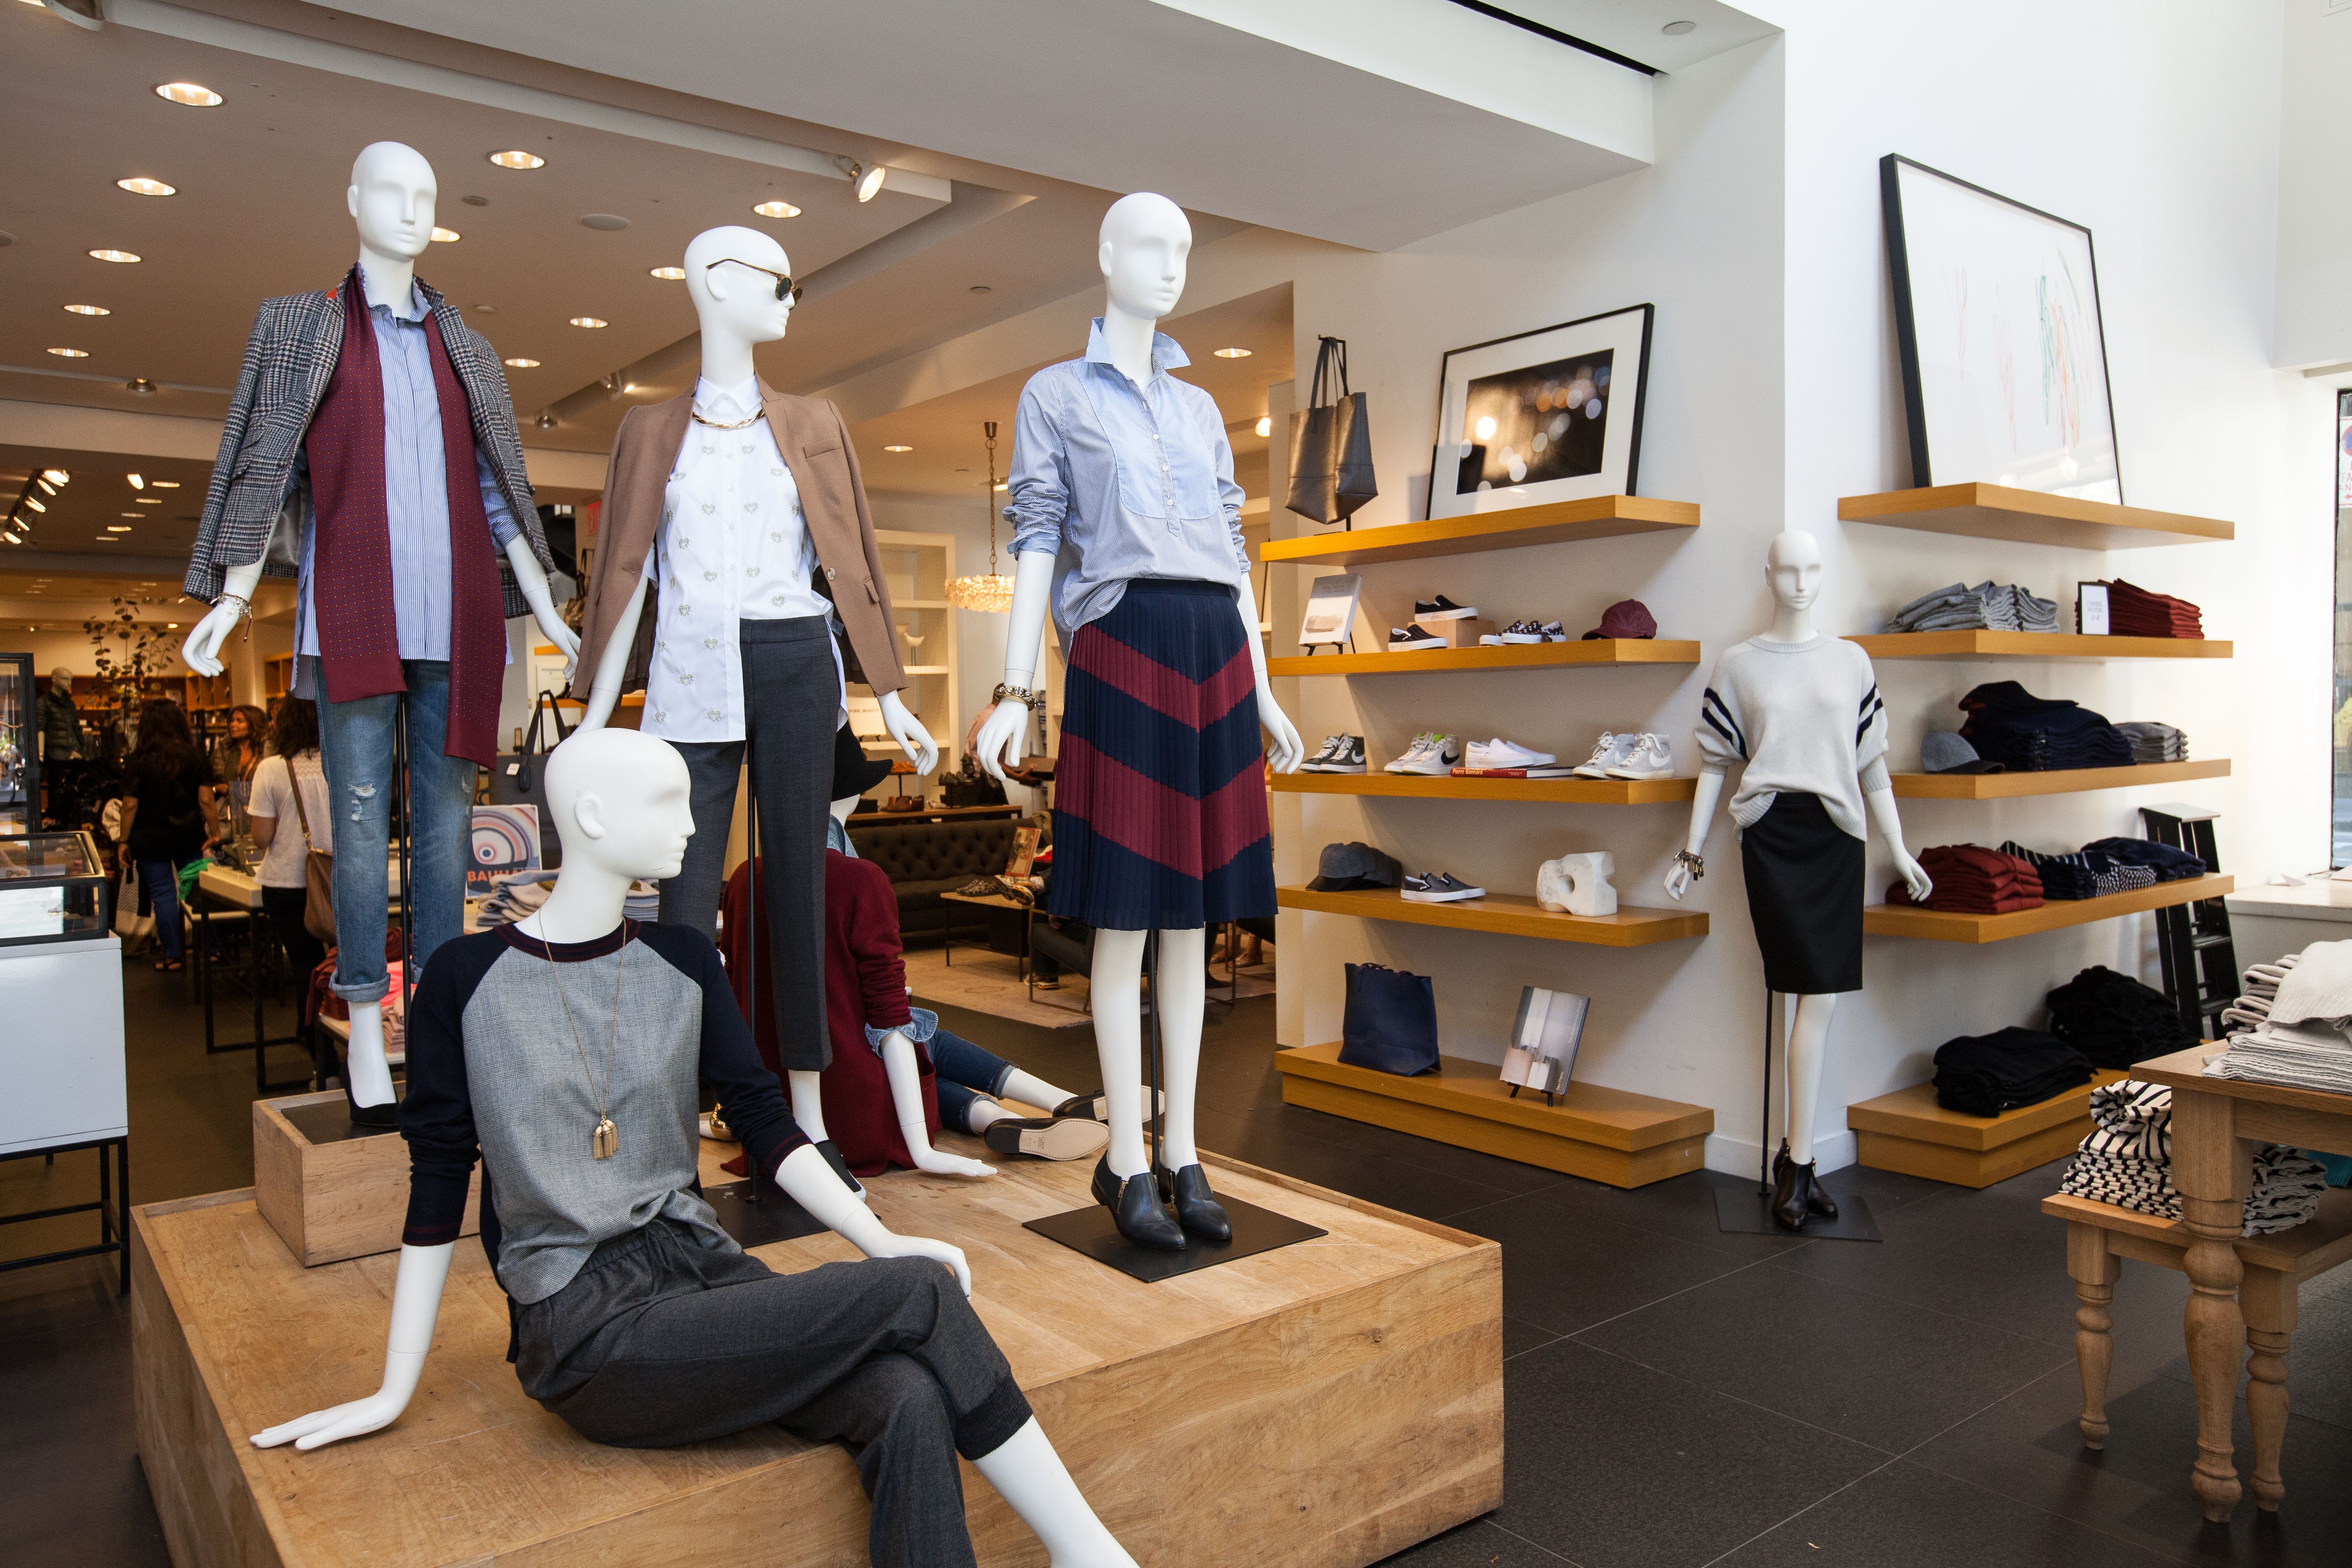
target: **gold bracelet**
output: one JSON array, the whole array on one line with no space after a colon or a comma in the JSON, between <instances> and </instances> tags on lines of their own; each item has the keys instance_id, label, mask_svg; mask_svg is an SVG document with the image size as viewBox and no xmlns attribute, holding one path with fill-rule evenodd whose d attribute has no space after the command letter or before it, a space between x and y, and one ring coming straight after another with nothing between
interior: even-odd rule
<instances>
[{"instance_id":1,"label":"gold bracelet","mask_svg":"<svg viewBox=\"0 0 2352 1568\"><path fill-rule=\"evenodd\" d=\"M992 697L992 704L1010 700L1019 701L1027 709L1034 711L1043 709L1045 703L1045 694L1001 682L994 688Z\"/></svg>"}]
</instances>

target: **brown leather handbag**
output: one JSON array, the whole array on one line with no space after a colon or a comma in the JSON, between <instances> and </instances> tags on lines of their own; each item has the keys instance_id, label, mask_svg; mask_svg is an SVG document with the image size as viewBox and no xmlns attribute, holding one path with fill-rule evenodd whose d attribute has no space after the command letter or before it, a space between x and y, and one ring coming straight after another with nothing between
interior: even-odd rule
<instances>
[{"instance_id":1,"label":"brown leather handbag","mask_svg":"<svg viewBox=\"0 0 2352 1568\"><path fill-rule=\"evenodd\" d=\"M304 927L310 936L332 947L336 942L333 889L333 854L316 850L309 828L301 783L291 758L286 760L289 784L306 846Z\"/></svg>"}]
</instances>

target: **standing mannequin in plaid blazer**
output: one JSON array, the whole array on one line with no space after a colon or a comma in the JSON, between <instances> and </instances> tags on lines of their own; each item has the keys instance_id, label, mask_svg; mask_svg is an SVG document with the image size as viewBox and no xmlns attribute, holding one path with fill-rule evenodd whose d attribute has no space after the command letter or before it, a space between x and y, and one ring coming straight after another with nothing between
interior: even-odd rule
<instances>
[{"instance_id":1,"label":"standing mannequin in plaid blazer","mask_svg":"<svg viewBox=\"0 0 2352 1568\"><path fill-rule=\"evenodd\" d=\"M184 591L214 605L183 646L186 663L208 676L264 573L299 578L296 694L319 700L322 754L335 806L336 994L351 1007L351 1050L344 1076L354 1121L390 1125L396 1100L384 1057L381 1002L390 987L384 958L394 714L405 707L410 742L406 785L413 827L410 950L415 967L461 929L476 767L491 763L509 647L506 619L530 613L541 635L572 658L578 640L560 617L547 585L551 562L536 515L508 390L496 351L413 271L432 237L436 179L423 155L398 142L376 142L358 154L346 200L360 237L359 263L336 289L265 300L256 315L205 501Z\"/></svg>"}]
</instances>

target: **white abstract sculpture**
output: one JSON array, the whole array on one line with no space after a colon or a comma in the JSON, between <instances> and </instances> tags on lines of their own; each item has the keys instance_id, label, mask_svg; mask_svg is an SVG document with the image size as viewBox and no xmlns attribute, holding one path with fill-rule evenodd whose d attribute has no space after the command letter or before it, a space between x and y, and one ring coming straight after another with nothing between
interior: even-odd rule
<instances>
[{"instance_id":1,"label":"white abstract sculpture","mask_svg":"<svg viewBox=\"0 0 2352 1568\"><path fill-rule=\"evenodd\" d=\"M1547 911L1569 913L1580 916L1607 916L1618 911L1618 895L1610 879L1615 872L1614 856L1610 851L1572 853L1544 863L1539 869L1537 893L1539 907Z\"/></svg>"}]
</instances>

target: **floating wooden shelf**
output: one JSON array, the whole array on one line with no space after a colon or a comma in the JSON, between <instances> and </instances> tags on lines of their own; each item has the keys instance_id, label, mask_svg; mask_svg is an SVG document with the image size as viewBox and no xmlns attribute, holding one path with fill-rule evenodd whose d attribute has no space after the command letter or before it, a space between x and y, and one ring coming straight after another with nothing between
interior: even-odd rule
<instances>
[{"instance_id":1,"label":"floating wooden shelf","mask_svg":"<svg viewBox=\"0 0 2352 1568\"><path fill-rule=\"evenodd\" d=\"M1514 1100L1495 1066L1444 1056L1436 1073L1406 1078L1339 1063L1337 1043L1276 1051L1285 1102L1631 1189L1700 1168L1715 1113L1707 1108L1572 1081L1549 1106L1540 1093L1524 1090Z\"/></svg>"},{"instance_id":2,"label":"floating wooden shelf","mask_svg":"<svg viewBox=\"0 0 2352 1568\"><path fill-rule=\"evenodd\" d=\"M2037 908L1991 915L1932 910L1911 906L1879 904L1864 906L1864 929L1867 934L1982 944L2218 897L2231 891L2233 878L2221 874L2157 884L2151 888L2086 900L2049 901Z\"/></svg>"},{"instance_id":3,"label":"floating wooden shelf","mask_svg":"<svg viewBox=\"0 0 2352 1568\"><path fill-rule=\"evenodd\" d=\"M1267 542L1259 552L1263 562L1348 566L1697 527L1701 510L1694 503L1619 495L1492 511L1475 515Z\"/></svg>"},{"instance_id":4,"label":"floating wooden shelf","mask_svg":"<svg viewBox=\"0 0 2352 1568\"><path fill-rule=\"evenodd\" d=\"M1892 776L1895 795L1906 798L1978 800L2070 793L2231 776L2231 763L2224 758L2114 767L1991 773L1895 773Z\"/></svg>"},{"instance_id":5,"label":"floating wooden shelf","mask_svg":"<svg viewBox=\"0 0 2352 1568\"><path fill-rule=\"evenodd\" d=\"M1422 673L1581 666L1696 665L1701 656L1698 640L1620 639L1598 638L1566 642L1391 653L1383 652L1269 658L1266 664L1271 676L1337 676Z\"/></svg>"},{"instance_id":6,"label":"floating wooden shelf","mask_svg":"<svg viewBox=\"0 0 2352 1568\"><path fill-rule=\"evenodd\" d=\"M1610 916L1580 916L1543 910L1532 898L1492 894L1480 899L1444 903L1408 902L1396 889L1323 892L1295 885L1276 889L1281 907L1375 920L1622 948L1705 936L1709 920L1704 912L1622 907Z\"/></svg>"},{"instance_id":7,"label":"floating wooden shelf","mask_svg":"<svg viewBox=\"0 0 2352 1568\"><path fill-rule=\"evenodd\" d=\"M2232 657L2233 643L2221 640L1971 630L1848 637L1874 658L1975 658L2228 659Z\"/></svg>"},{"instance_id":8,"label":"floating wooden shelf","mask_svg":"<svg viewBox=\"0 0 2352 1568\"><path fill-rule=\"evenodd\" d=\"M1839 519L1938 532L2097 550L2112 550L2232 540L2235 527L2231 522L1980 483L1962 483L1841 498Z\"/></svg>"},{"instance_id":9,"label":"floating wooden shelf","mask_svg":"<svg viewBox=\"0 0 2352 1568\"><path fill-rule=\"evenodd\" d=\"M1975 1188L1987 1187L2072 1152L2092 1128L2087 1101L2094 1089L2126 1079L2126 1072L2105 1069L2085 1084L2042 1102L1985 1119L1940 1107L1932 1083L1920 1084L1848 1107L1846 1125L1857 1134L1857 1161L1863 1165Z\"/></svg>"},{"instance_id":10,"label":"floating wooden shelf","mask_svg":"<svg viewBox=\"0 0 2352 1568\"><path fill-rule=\"evenodd\" d=\"M1388 773L1376 767L1366 774L1290 773L1271 775L1270 787L1276 792L1474 801L1503 801L1536 804L1642 805L1690 801L1695 796L1696 779L1685 777L1659 780L1462 778Z\"/></svg>"}]
</instances>

